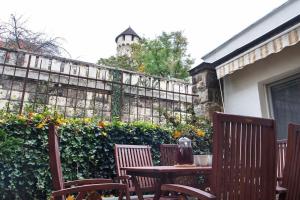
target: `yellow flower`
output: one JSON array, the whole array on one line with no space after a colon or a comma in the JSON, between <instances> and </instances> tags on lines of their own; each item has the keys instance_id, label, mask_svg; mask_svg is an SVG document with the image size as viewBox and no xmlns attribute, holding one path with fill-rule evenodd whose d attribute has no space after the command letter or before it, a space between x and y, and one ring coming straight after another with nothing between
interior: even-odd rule
<instances>
[{"instance_id":1,"label":"yellow flower","mask_svg":"<svg viewBox=\"0 0 300 200\"><path fill-rule=\"evenodd\" d=\"M25 120L26 122L26 118L22 115L19 115L18 114L17 119L24 122Z\"/></svg>"},{"instance_id":2,"label":"yellow flower","mask_svg":"<svg viewBox=\"0 0 300 200\"><path fill-rule=\"evenodd\" d=\"M5 121L1 119L0 118L0 123L4 123Z\"/></svg>"},{"instance_id":3,"label":"yellow flower","mask_svg":"<svg viewBox=\"0 0 300 200\"><path fill-rule=\"evenodd\" d=\"M103 121L99 121L98 124L99 127L101 128L105 128L106 125L105 124Z\"/></svg>"},{"instance_id":4,"label":"yellow flower","mask_svg":"<svg viewBox=\"0 0 300 200\"><path fill-rule=\"evenodd\" d=\"M56 124L59 125L65 124L67 121L67 120L62 118L58 118L57 120L56 118Z\"/></svg>"},{"instance_id":5,"label":"yellow flower","mask_svg":"<svg viewBox=\"0 0 300 200\"><path fill-rule=\"evenodd\" d=\"M84 118L83 122L84 120L84 123L91 123L91 118Z\"/></svg>"},{"instance_id":6,"label":"yellow flower","mask_svg":"<svg viewBox=\"0 0 300 200\"><path fill-rule=\"evenodd\" d=\"M141 73L145 72L145 68L144 64L141 64L138 68L138 72L143 72Z\"/></svg>"},{"instance_id":7,"label":"yellow flower","mask_svg":"<svg viewBox=\"0 0 300 200\"><path fill-rule=\"evenodd\" d=\"M199 137L204 137L205 136L205 132L203 130L199 129L198 129L196 133Z\"/></svg>"},{"instance_id":8,"label":"yellow flower","mask_svg":"<svg viewBox=\"0 0 300 200\"><path fill-rule=\"evenodd\" d=\"M173 137L175 138L179 138L182 134L180 131L176 130L177 131L174 131Z\"/></svg>"},{"instance_id":9,"label":"yellow flower","mask_svg":"<svg viewBox=\"0 0 300 200\"><path fill-rule=\"evenodd\" d=\"M72 195L67 195L69 196L65 199L68 200L75 200L75 197Z\"/></svg>"},{"instance_id":10,"label":"yellow flower","mask_svg":"<svg viewBox=\"0 0 300 200\"><path fill-rule=\"evenodd\" d=\"M36 127L40 129L44 127L46 125L45 122L40 122L42 123L39 123Z\"/></svg>"},{"instance_id":11,"label":"yellow flower","mask_svg":"<svg viewBox=\"0 0 300 200\"><path fill-rule=\"evenodd\" d=\"M106 132L102 132L102 134L103 136L107 137L107 133Z\"/></svg>"}]
</instances>

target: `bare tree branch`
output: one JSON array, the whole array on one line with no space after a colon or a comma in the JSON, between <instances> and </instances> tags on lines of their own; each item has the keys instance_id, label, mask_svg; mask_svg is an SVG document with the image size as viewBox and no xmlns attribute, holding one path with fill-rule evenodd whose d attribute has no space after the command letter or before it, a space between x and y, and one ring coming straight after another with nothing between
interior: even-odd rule
<instances>
[{"instance_id":1,"label":"bare tree branch","mask_svg":"<svg viewBox=\"0 0 300 200\"><path fill-rule=\"evenodd\" d=\"M61 41L62 43L63 39L59 37L49 37L44 33L40 32L36 32L29 30L26 26L27 21L23 20L23 16L17 16L12 14L9 22L0 22L0 45L9 48L18 49L22 49L38 53L44 53L54 55L60 55L63 53L70 55L62 46Z\"/></svg>"}]
</instances>

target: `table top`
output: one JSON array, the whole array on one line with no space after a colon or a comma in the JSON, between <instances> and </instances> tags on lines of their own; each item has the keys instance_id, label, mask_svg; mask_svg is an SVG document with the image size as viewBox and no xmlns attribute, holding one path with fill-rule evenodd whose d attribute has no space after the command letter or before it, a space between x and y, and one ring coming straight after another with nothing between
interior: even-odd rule
<instances>
[{"instance_id":1,"label":"table top","mask_svg":"<svg viewBox=\"0 0 300 200\"><path fill-rule=\"evenodd\" d=\"M128 172L136 172L155 173L160 173L185 172L187 171L192 172L207 171L211 171L213 167L209 166L145 166L143 167L123 167L120 169L125 170Z\"/></svg>"}]
</instances>

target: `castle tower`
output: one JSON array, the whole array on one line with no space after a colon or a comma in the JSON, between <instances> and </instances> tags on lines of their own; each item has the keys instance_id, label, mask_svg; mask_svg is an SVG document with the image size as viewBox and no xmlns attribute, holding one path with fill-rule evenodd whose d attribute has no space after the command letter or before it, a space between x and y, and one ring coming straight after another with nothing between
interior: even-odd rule
<instances>
[{"instance_id":1,"label":"castle tower","mask_svg":"<svg viewBox=\"0 0 300 200\"><path fill-rule=\"evenodd\" d=\"M140 38L131 27L128 27L128 28L116 37L115 41L117 44L117 56L119 56L126 55L130 57L131 55L131 44L139 42Z\"/></svg>"}]
</instances>

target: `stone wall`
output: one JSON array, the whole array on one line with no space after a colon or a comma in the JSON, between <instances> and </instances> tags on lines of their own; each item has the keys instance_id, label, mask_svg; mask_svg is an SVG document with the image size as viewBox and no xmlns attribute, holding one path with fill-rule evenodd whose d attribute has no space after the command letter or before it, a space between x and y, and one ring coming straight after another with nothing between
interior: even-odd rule
<instances>
[{"instance_id":1,"label":"stone wall","mask_svg":"<svg viewBox=\"0 0 300 200\"><path fill-rule=\"evenodd\" d=\"M194 108L197 115L201 115L206 116L206 117L211 119L212 117L212 113L216 111L222 111L222 102L220 90L220 86L214 68L205 63L197 67L197 69L191 72L192 77L192 81L193 87L192 86L193 93L197 95L193 102Z\"/></svg>"},{"instance_id":2,"label":"stone wall","mask_svg":"<svg viewBox=\"0 0 300 200\"><path fill-rule=\"evenodd\" d=\"M56 109L67 116L80 117L90 117L95 116L103 118L110 121L112 117L112 110L117 109L117 116L126 121L142 120L163 123L164 119L160 114L162 110L166 111L174 115L178 115L184 120L187 115L187 108L191 106L193 101L192 85L188 83L173 79L165 79L129 71L106 67L84 62L71 60L63 58L38 55L21 51L13 51L5 49L0 49L0 108L14 112L18 112L28 106L38 112L43 110L45 106ZM120 104L120 107L116 107L115 103ZM119 73L119 77L114 76Z\"/></svg>"}]
</instances>

